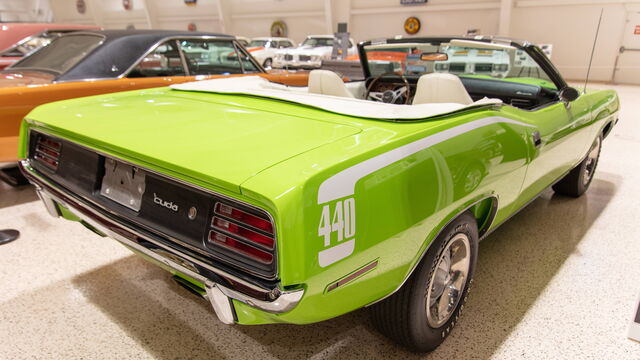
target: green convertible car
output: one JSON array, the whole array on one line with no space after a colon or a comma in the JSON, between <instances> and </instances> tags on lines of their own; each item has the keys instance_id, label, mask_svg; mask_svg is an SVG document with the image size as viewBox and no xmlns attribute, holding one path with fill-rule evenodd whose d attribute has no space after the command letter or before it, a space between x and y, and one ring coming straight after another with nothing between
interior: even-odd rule
<instances>
[{"instance_id":1,"label":"green convertible car","mask_svg":"<svg viewBox=\"0 0 640 360\"><path fill-rule=\"evenodd\" d=\"M324 69L311 71L307 87L284 86L256 76L217 79L153 89L77 99L40 106L28 115L21 128L21 167L51 214L79 222L95 233L112 238L172 273L182 285L209 299L219 320L227 324L310 323L329 319L363 307L370 307L375 325L387 336L416 351L431 351L447 337L458 320L473 277L479 241L550 186L560 194L576 197L584 193L592 180L603 141L617 121L619 102L615 91L578 91L568 85L540 49L527 42L481 37L395 39L360 43L359 53L366 81L344 83L340 76Z\"/></svg>"}]
</instances>

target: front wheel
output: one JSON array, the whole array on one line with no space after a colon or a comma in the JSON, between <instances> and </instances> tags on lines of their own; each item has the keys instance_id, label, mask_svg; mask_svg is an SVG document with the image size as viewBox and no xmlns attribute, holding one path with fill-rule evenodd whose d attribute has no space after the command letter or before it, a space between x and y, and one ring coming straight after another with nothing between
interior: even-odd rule
<instances>
[{"instance_id":1,"label":"front wheel","mask_svg":"<svg viewBox=\"0 0 640 360\"><path fill-rule=\"evenodd\" d=\"M434 240L425 256L408 280L397 292L388 298L372 306L372 319L377 328L388 337L415 351L423 352L432 351L444 341L458 321L469 291L476 262L478 245L478 235L476 219L470 212L465 212L445 228L443 232Z\"/></svg>"},{"instance_id":2,"label":"front wheel","mask_svg":"<svg viewBox=\"0 0 640 360\"><path fill-rule=\"evenodd\" d=\"M555 192L566 196L577 197L581 196L588 188L593 179L600 153L602 140L602 136L600 134L596 139L592 145L586 157L583 161L552 187Z\"/></svg>"}]
</instances>

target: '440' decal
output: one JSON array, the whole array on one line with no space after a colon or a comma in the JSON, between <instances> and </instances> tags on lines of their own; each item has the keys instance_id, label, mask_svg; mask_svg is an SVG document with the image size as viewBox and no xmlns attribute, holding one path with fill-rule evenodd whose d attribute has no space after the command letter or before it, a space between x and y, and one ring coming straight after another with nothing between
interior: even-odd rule
<instances>
[{"instance_id":1,"label":"'440' decal","mask_svg":"<svg viewBox=\"0 0 640 360\"><path fill-rule=\"evenodd\" d=\"M325 267L342 259L352 254L355 246L356 220L356 207L354 198L347 198L347 199L327 204L323 206L320 220L318 228L318 236L322 238L325 249L319 252L318 256L318 260L321 267ZM337 236L332 236L334 232Z\"/></svg>"}]
</instances>

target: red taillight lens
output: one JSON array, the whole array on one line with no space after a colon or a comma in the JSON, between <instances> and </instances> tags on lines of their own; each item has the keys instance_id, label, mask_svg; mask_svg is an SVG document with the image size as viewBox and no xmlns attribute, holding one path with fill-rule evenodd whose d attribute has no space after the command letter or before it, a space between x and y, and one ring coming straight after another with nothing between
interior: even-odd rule
<instances>
[{"instance_id":1,"label":"red taillight lens","mask_svg":"<svg viewBox=\"0 0 640 360\"><path fill-rule=\"evenodd\" d=\"M256 216L240 210L232 206L218 202L215 207L215 212L220 215L233 219L245 224L264 231L270 234L273 234L273 226L271 222Z\"/></svg>"},{"instance_id":2,"label":"red taillight lens","mask_svg":"<svg viewBox=\"0 0 640 360\"><path fill-rule=\"evenodd\" d=\"M273 259L273 255L267 252L254 247L239 241L229 236L213 231L209 231L209 241L213 243L227 248L245 255L249 257L257 260L263 263L268 264L272 263Z\"/></svg>"},{"instance_id":3,"label":"red taillight lens","mask_svg":"<svg viewBox=\"0 0 640 360\"><path fill-rule=\"evenodd\" d=\"M211 225L215 228L221 229L223 230L239 236L248 240L265 246L269 248L269 249L273 249L274 239L245 228L224 219L218 217L214 217Z\"/></svg>"},{"instance_id":4,"label":"red taillight lens","mask_svg":"<svg viewBox=\"0 0 640 360\"><path fill-rule=\"evenodd\" d=\"M60 157L60 153L62 145L61 142L50 139L43 136L39 136L36 144L34 158L41 163L51 169L55 171L58 166Z\"/></svg>"},{"instance_id":5,"label":"red taillight lens","mask_svg":"<svg viewBox=\"0 0 640 360\"><path fill-rule=\"evenodd\" d=\"M210 224L211 228L208 239L211 244L221 246L228 250L233 251L251 260L264 264L273 264L275 244L274 226L267 218L268 215L264 215L258 210L250 210L242 206L231 205L227 203L217 201L214 206L214 215L211 220Z\"/></svg>"}]
</instances>

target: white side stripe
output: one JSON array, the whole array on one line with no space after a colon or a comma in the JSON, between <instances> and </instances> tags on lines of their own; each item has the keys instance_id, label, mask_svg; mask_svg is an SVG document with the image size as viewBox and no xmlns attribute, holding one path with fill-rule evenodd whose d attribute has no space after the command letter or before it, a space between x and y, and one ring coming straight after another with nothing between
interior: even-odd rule
<instances>
[{"instance_id":1,"label":"white side stripe","mask_svg":"<svg viewBox=\"0 0 640 360\"><path fill-rule=\"evenodd\" d=\"M319 252L318 257L319 264L321 267L325 267L338 261L352 254L354 250L355 246L355 239L353 239L340 244Z\"/></svg>"},{"instance_id":2,"label":"white side stripe","mask_svg":"<svg viewBox=\"0 0 640 360\"><path fill-rule=\"evenodd\" d=\"M318 205L348 196L354 195L356 182L374 172L395 162L403 159L427 148L449 139L476 129L493 124L500 123L507 123L530 127L535 127L535 126L506 118L496 116L481 119L451 128L415 141L371 158L348 168L340 172L325 180L320 186L318 192Z\"/></svg>"}]
</instances>

